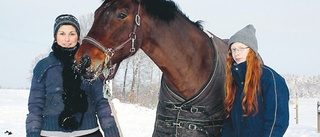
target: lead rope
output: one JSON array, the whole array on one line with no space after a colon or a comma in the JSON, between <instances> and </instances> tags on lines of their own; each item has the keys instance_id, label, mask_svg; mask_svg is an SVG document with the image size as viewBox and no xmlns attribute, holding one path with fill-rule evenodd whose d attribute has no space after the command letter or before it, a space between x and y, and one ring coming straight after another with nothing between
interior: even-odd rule
<instances>
[{"instance_id":1,"label":"lead rope","mask_svg":"<svg viewBox=\"0 0 320 137\"><path fill-rule=\"evenodd\" d=\"M114 118L116 123L116 125L118 129L120 137L123 137L122 129L121 131L119 120L118 122L117 112L115 108L113 103L112 90L112 80L105 80L105 82L103 88L103 96L108 99L109 104L111 109L111 114Z\"/></svg>"},{"instance_id":2,"label":"lead rope","mask_svg":"<svg viewBox=\"0 0 320 137\"><path fill-rule=\"evenodd\" d=\"M105 78L103 86L103 93L104 99L105 97L108 101L111 109L111 114L114 118L116 123L116 125L118 129L120 137L123 137L122 131L120 127L120 123L118 122L117 113L116 109L115 108L113 103L112 90L112 80L108 79L108 78L110 74L111 72L112 74L112 70L111 70L106 67L105 68L102 72ZM106 54L106 60L109 60L111 57L110 56ZM105 65L107 65L106 63Z\"/></svg>"},{"instance_id":3,"label":"lead rope","mask_svg":"<svg viewBox=\"0 0 320 137\"><path fill-rule=\"evenodd\" d=\"M116 49L108 48L106 49L105 47L94 39L88 36L87 36L83 39L86 40L104 52L106 56L105 61L104 68L102 72L105 78L103 88L103 95L108 101L112 112L111 115L114 116L115 121L119 132L120 137L123 137L123 135L122 131L120 127L120 123L118 122L117 113L113 103L112 90L112 80L109 79L109 76L113 73L113 69L112 65L111 58L114 54L114 52L119 50L123 48L126 44L128 42L131 40L130 56L134 55L133 54L136 50L134 46L134 45L136 38L136 33L137 26L140 26L140 18L139 14L140 10L140 5L139 3L138 10L138 11L135 17L135 24L133 30L129 35L129 39L127 40L123 43L115 48ZM108 66L108 62L111 67L109 69Z\"/></svg>"}]
</instances>

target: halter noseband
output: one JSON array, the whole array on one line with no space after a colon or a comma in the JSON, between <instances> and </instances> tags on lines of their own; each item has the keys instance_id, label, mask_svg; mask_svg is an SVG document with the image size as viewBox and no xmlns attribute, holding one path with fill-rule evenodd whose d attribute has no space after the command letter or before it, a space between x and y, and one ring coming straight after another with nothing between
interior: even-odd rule
<instances>
[{"instance_id":1,"label":"halter noseband","mask_svg":"<svg viewBox=\"0 0 320 137\"><path fill-rule=\"evenodd\" d=\"M113 75L114 71L111 59L117 50L118 51L125 47L128 42L131 41L130 55L131 57L136 50L134 46L135 41L137 36L136 35L136 30L140 25L140 18L139 14L140 10L140 4L139 4L137 13L135 16L135 21L134 26L132 32L130 32L128 36L129 38L121 44L117 46L115 46L111 48L107 48L102 44L93 38L89 36L84 37L83 40L95 46L96 47L106 55L104 67L108 69L107 72L108 70L107 74L104 73L105 76L108 80L110 75ZM116 69L119 67L119 64L117 64Z\"/></svg>"}]
</instances>

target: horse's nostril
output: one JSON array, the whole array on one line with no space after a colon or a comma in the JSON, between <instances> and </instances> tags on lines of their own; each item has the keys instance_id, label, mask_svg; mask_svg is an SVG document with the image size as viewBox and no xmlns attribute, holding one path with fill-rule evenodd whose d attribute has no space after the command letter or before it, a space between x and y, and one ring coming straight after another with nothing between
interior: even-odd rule
<instances>
[{"instance_id":1,"label":"horse's nostril","mask_svg":"<svg viewBox=\"0 0 320 137\"><path fill-rule=\"evenodd\" d=\"M80 61L80 64L85 68L89 67L91 63L91 60L89 56L87 55L83 55Z\"/></svg>"},{"instance_id":2,"label":"horse's nostril","mask_svg":"<svg viewBox=\"0 0 320 137\"><path fill-rule=\"evenodd\" d=\"M83 55L80 61L80 69L79 67L80 71L81 72L85 73L85 69L89 67L91 63L91 60L89 56L87 55Z\"/></svg>"}]
</instances>

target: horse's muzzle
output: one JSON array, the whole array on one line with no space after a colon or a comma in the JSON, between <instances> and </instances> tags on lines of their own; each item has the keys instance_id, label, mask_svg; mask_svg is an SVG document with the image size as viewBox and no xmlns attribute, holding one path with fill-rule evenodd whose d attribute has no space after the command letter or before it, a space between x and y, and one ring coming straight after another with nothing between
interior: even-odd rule
<instances>
[{"instance_id":1,"label":"horse's muzzle","mask_svg":"<svg viewBox=\"0 0 320 137\"><path fill-rule=\"evenodd\" d=\"M95 75L96 71L88 71L91 69L89 69L91 64L91 60L89 56L87 55L83 55L80 60L79 63L80 64L75 64L74 67L75 71L80 74L86 79L94 79L96 74Z\"/></svg>"}]
</instances>

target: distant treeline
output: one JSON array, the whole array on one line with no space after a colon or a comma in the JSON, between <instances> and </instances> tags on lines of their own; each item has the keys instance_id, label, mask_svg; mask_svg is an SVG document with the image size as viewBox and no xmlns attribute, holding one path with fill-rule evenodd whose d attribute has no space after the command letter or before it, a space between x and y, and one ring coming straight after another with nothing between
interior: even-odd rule
<instances>
[{"instance_id":1,"label":"distant treeline","mask_svg":"<svg viewBox=\"0 0 320 137\"><path fill-rule=\"evenodd\" d=\"M316 76L304 76L292 74L285 74L287 75L283 75L286 80L288 86L290 91L290 98L293 98L297 96L300 98L316 98L320 97L320 75Z\"/></svg>"}]
</instances>

